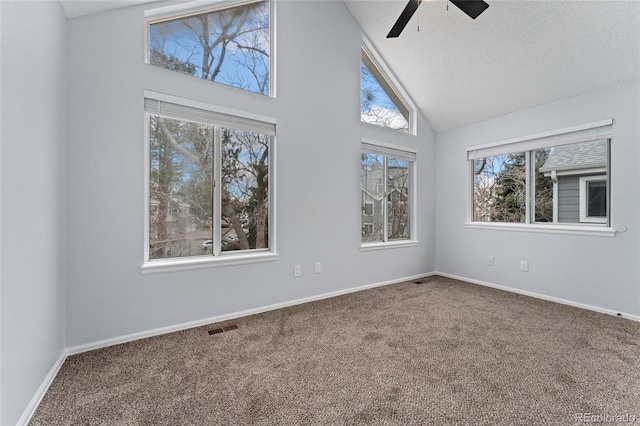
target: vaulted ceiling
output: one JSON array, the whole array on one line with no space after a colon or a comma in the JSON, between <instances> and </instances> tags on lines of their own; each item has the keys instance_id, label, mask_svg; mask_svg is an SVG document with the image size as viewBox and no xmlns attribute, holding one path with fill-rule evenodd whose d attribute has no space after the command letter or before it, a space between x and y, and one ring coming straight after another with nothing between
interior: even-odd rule
<instances>
[{"instance_id":1,"label":"vaulted ceiling","mask_svg":"<svg viewBox=\"0 0 640 426\"><path fill-rule=\"evenodd\" d=\"M409 0L343 0L371 42L428 120L435 131L443 131L530 107L640 78L640 0L486 0L491 6L474 21L446 0L424 0L399 38L386 39L387 34ZM61 0L68 18L152 0Z\"/></svg>"},{"instance_id":2,"label":"vaulted ceiling","mask_svg":"<svg viewBox=\"0 0 640 426\"><path fill-rule=\"evenodd\" d=\"M394 39L386 39L387 34L409 0L344 0L347 6L367 36L436 131L442 131L556 100L596 90L600 88L640 78L640 1L486 0L491 6L474 21L447 1L424 1L400 36Z\"/></svg>"}]
</instances>

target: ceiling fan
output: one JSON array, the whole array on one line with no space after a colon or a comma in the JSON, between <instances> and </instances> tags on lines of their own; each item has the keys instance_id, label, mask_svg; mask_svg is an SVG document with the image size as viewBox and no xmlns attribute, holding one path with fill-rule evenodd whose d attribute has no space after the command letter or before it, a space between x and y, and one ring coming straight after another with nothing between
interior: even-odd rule
<instances>
[{"instance_id":1,"label":"ceiling fan","mask_svg":"<svg viewBox=\"0 0 640 426\"><path fill-rule=\"evenodd\" d=\"M415 12L422 1L423 0L410 0L398 19L387 36L387 38L393 38L398 37L405 27L412 16ZM490 6L484 0L448 0L473 19L476 18Z\"/></svg>"}]
</instances>

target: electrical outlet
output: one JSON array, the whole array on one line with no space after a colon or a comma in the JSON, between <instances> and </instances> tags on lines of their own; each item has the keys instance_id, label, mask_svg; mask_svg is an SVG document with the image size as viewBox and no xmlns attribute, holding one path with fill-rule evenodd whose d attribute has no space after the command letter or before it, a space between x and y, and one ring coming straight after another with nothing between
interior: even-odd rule
<instances>
[{"instance_id":1,"label":"electrical outlet","mask_svg":"<svg viewBox=\"0 0 640 426\"><path fill-rule=\"evenodd\" d=\"M319 262L315 262L314 267L314 272L317 274L321 273L321 263Z\"/></svg>"},{"instance_id":2,"label":"electrical outlet","mask_svg":"<svg viewBox=\"0 0 640 426\"><path fill-rule=\"evenodd\" d=\"M302 273L301 269L301 265L295 265L294 268L294 277L300 277Z\"/></svg>"},{"instance_id":3,"label":"electrical outlet","mask_svg":"<svg viewBox=\"0 0 640 426\"><path fill-rule=\"evenodd\" d=\"M494 266L494 257L492 256L488 256L487 259L487 265L490 266Z\"/></svg>"},{"instance_id":4,"label":"electrical outlet","mask_svg":"<svg viewBox=\"0 0 640 426\"><path fill-rule=\"evenodd\" d=\"M529 268L528 261L520 261L520 271L527 272L529 271Z\"/></svg>"}]
</instances>

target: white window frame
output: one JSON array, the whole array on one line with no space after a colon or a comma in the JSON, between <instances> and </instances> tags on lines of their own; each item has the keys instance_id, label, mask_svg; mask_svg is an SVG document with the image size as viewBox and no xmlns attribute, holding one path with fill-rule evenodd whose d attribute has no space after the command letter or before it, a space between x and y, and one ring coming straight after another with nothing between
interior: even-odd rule
<instances>
[{"instance_id":1,"label":"white window frame","mask_svg":"<svg viewBox=\"0 0 640 426\"><path fill-rule=\"evenodd\" d=\"M613 118L547 132L467 147L467 155L469 176L468 180L467 213L466 228L479 229L488 229L531 232L571 234L614 237L616 233L611 212L610 169L610 151L607 157L607 216L603 222L589 221L589 223L536 223L531 220L532 215L531 208L533 194L531 188L533 183L531 167L531 157L536 149L545 148L607 138L609 152L613 135ZM497 155L524 152L526 156L526 223L480 222L473 220L474 196L474 160ZM581 209L583 204L581 196Z\"/></svg>"},{"instance_id":2,"label":"white window frame","mask_svg":"<svg viewBox=\"0 0 640 426\"><path fill-rule=\"evenodd\" d=\"M417 235L417 178L417 150L406 147L377 141L366 138L361 138L361 148L360 153L369 152L375 152L386 157L405 159L409 161L409 188L408 193L409 201L409 237L405 239L387 240L387 230L385 225L383 233L383 241L369 242L361 242L360 251L368 251L392 248L416 246L418 244ZM388 193L385 186L384 190L383 205L386 206ZM383 217L386 223L387 218L386 207L383 207ZM362 230L362 214L360 214L361 228ZM362 213L362 206L360 203L359 210Z\"/></svg>"},{"instance_id":3,"label":"white window frame","mask_svg":"<svg viewBox=\"0 0 640 426\"><path fill-rule=\"evenodd\" d=\"M391 99L400 103L397 107L406 109L408 116L408 135L417 135L416 111L417 111L415 104L407 92L374 48L367 38L362 36L361 55L365 55L370 59L373 69L369 68L380 84L389 89L394 95ZM373 124L364 123L368 126Z\"/></svg>"},{"instance_id":4,"label":"white window frame","mask_svg":"<svg viewBox=\"0 0 640 426\"><path fill-rule=\"evenodd\" d=\"M603 182L608 183L607 175L594 175L590 176L581 176L579 179L579 191L580 223L607 223L607 217L592 216L588 216L588 184L591 182ZM608 203L609 195L607 191L607 205ZM607 190L609 189L607 183ZM608 206L607 207L607 214L608 212Z\"/></svg>"},{"instance_id":5,"label":"white window frame","mask_svg":"<svg viewBox=\"0 0 640 426\"><path fill-rule=\"evenodd\" d=\"M150 65L150 26L154 24L221 10L245 5L262 1L263 0L201 0L145 10L145 35L144 60L146 64ZM276 21L275 17L276 13L276 0L267 0L269 3L269 27L270 31L269 74L269 92L267 96L276 98ZM221 84L227 87L232 87L254 95L266 96L262 94L228 85L219 82L207 80L212 83ZM174 73L176 71L164 70ZM159 70L164 68L157 67Z\"/></svg>"},{"instance_id":6,"label":"white window frame","mask_svg":"<svg viewBox=\"0 0 640 426\"><path fill-rule=\"evenodd\" d=\"M269 237L268 248L253 250L222 252L217 255L207 254L200 256L180 257L157 259L150 259L149 247L150 229L149 219L150 215L150 144L149 123L151 114L144 112L144 141L144 233L143 260L140 271L144 274L160 273L232 265L273 261L279 259L276 247L276 159L276 137L272 135L269 150ZM241 120L245 119L267 123L276 126L275 118L252 114L161 93L145 90L144 98L235 117ZM214 217L214 226L213 245L220 244L216 239L219 234L220 219L217 213ZM220 187L214 183L214 196L219 195ZM215 182L220 182L220 176L214 176ZM215 156L220 157L218 151Z\"/></svg>"}]
</instances>

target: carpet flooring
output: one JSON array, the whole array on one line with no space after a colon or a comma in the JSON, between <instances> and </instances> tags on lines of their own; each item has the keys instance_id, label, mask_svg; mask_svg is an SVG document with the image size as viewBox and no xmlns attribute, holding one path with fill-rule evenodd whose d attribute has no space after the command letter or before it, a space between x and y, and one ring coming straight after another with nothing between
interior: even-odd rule
<instances>
[{"instance_id":1,"label":"carpet flooring","mask_svg":"<svg viewBox=\"0 0 640 426\"><path fill-rule=\"evenodd\" d=\"M30 425L502 425L566 425L597 422L608 423L640 422L640 323L441 277L430 277L417 284L409 281L151 338L69 356L31 420ZM209 335L209 330L233 324L239 328Z\"/></svg>"}]
</instances>

